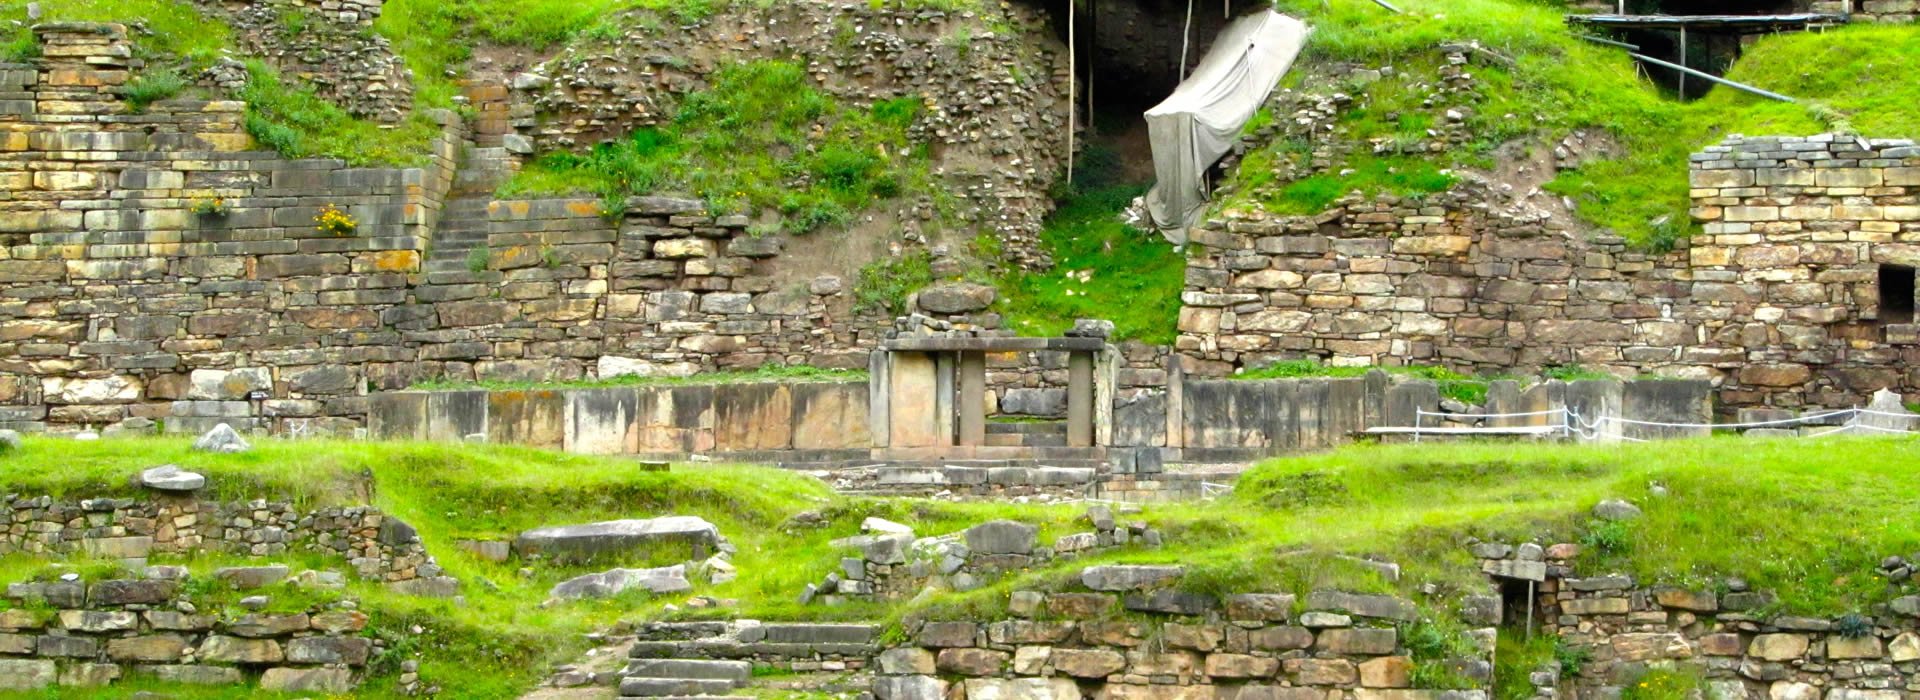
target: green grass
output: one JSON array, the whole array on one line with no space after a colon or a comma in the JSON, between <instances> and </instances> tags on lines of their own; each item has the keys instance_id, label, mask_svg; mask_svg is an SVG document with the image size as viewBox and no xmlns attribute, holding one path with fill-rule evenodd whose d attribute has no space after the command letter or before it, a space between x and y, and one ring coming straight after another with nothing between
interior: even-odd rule
<instances>
[{"instance_id":1,"label":"green grass","mask_svg":"<svg viewBox=\"0 0 1920 700\"><path fill-rule=\"evenodd\" d=\"M923 249L912 249L896 257L878 259L861 266L854 288L855 306L857 311L869 313L885 313L897 316L906 313L908 296L932 283L934 278L931 268L931 255Z\"/></svg>"},{"instance_id":2,"label":"green grass","mask_svg":"<svg viewBox=\"0 0 1920 700\"><path fill-rule=\"evenodd\" d=\"M143 74L128 82L124 96L130 111L137 113L143 112L154 102L171 98L179 94L187 85L186 81L173 71L162 70Z\"/></svg>"},{"instance_id":3,"label":"green grass","mask_svg":"<svg viewBox=\"0 0 1920 700\"><path fill-rule=\"evenodd\" d=\"M1180 295L1184 288L1185 258L1155 232L1130 228L1116 218L1132 199L1145 189L1121 184L1079 195L1061 203L1042 232L1042 243L1055 259L1055 267L1045 272L1014 271L1000 280L999 287L1008 303L996 308L1004 314L1008 326L1025 335L1059 335L1071 327L1075 319L1092 318L1114 321L1116 339L1138 339L1147 343L1169 344L1176 338Z\"/></svg>"},{"instance_id":4,"label":"green grass","mask_svg":"<svg viewBox=\"0 0 1920 700\"><path fill-rule=\"evenodd\" d=\"M1134 516L1162 530L1169 544L1161 549L1124 548L1005 577L969 593L936 592L911 603L801 607L795 592L835 568L840 555L826 541L855 532L862 517L879 516L913 525L923 536L950 533L991 518L1013 518L1040 525L1042 542L1083 529L1082 507L841 497L799 472L749 467L680 465L670 472L639 471L623 460L489 445L259 440L252 452L226 456L193 452L184 438L77 441L29 437L22 451L0 458L0 481L7 491L63 497L142 496L127 478L141 468L169 461L208 475L211 500L287 499L305 508L370 502L413 525L446 568L465 582L466 603L405 598L358 580L347 588L391 645L423 654L425 676L457 697L515 697L555 663L582 652L582 633L617 623L666 617L665 600L639 596L545 607L539 605L552 584L587 568L542 566L523 576L518 562L488 563L456 550L456 538L503 538L532 526L686 513L711 519L739 548L740 580L696 592L740 600L738 609L682 610L671 616L870 620L937 619L1002 615L1011 589L1068 589L1077 569L1096 562L1177 563L1190 567L1180 587L1203 592L1347 590L1399 594L1422 602L1423 619L1402 629L1428 688L1456 685L1438 661L1456 652L1464 631L1449 612L1460 594L1484 590L1484 579L1463 544L1468 536L1507 542L1587 542L1576 573L1626 572L1651 583L1712 590L1734 575L1781 596L1771 611L1828 616L1863 611L1916 588L1873 577L1881 556L1915 551L1920 529L1909 515L1920 502L1920 477L1907 468L1920 454L1920 443L1905 439L1749 440L1722 438L1621 445L1466 443L1351 447L1320 455L1270 460L1255 466L1221 502L1160 505ZM1627 498L1645 509L1643 518L1603 529L1589 521L1590 506L1605 498ZM13 554L0 558L0 580L57 573L51 561ZM1537 640L1516 661L1579 665L1573 651ZM1378 555L1401 563L1407 575L1395 583L1341 555ZM363 697L392 697L392 666L382 666ZM320 556L277 557L299 567L345 566ZM801 511L816 511L829 525L815 529L790 526ZM203 555L186 561L198 572L239 559ZM1518 668L1503 668L1497 686L1508 700ZM101 573L108 563L67 561L67 569ZM1430 582L1434 595L1415 595L1414 588ZM284 606L316 602L293 595ZM395 634L418 624L422 635Z\"/></svg>"},{"instance_id":5,"label":"green grass","mask_svg":"<svg viewBox=\"0 0 1920 700\"><path fill-rule=\"evenodd\" d=\"M1242 371L1230 377L1237 380L1287 379L1319 377L1360 377L1376 369L1390 374L1435 381L1442 396L1475 405L1485 403L1489 379L1468 376L1443 367L1420 365L1398 366L1328 366L1313 357L1275 362L1259 368Z\"/></svg>"},{"instance_id":6,"label":"green grass","mask_svg":"<svg viewBox=\"0 0 1920 700\"><path fill-rule=\"evenodd\" d=\"M1054 336L1068 330L1076 319L1090 318L1114 321L1114 337L1170 345L1176 337L1180 297L1185 285L1186 258L1156 232L1130 228L1119 217L1132 200L1146 191L1145 185L1118 181L1119 156L1110 149L1090 145L1080 156L1075 184L1061 192L1055 209L1041 232L1041 245L1054 257L1054 267L1044 272L1011 270L996 280L1004 303L995 307L1006 318L1006 326L1026 336ZM998 259L997 239L987 238L986 250L977 251L983 258Z\"/></svg>"},{"instance_id":7,"label":"green grass","mask_svg":"<svg viewBox=\"0 0 1920 700\"><path fill-rule=\"evenodd\" d=\"M425 161L428 143L440 133L440 128L424 112L416 111L396 127L388 128L374 122L353 117L339 106L316 95L309 86L289 83L270 67L259 61L249 61L250 79L237 97L249 103L244 126L258 143L289 157L338 157L355 166L374 164L416 164Z\"/></svg>"},{"instance_id":8,"label":"green grass","mask_svg":"<svg viewBox=\"0 0 1920 700\"><path fill-rule=\"evenodd\" d=\"M592 192L607 197L675 191L705 199L714 211L777 214L783 230L797 235L852 224L855 215L882 200L933 192L927 148L910 142L906 133L923 108L918 98L883 100L865 108L841 103L813 85L801 63L756 60L723 68L710 75L711 88L685 96L672 123L637 130L624 139L596 146L584 154L556 152L534 160L501 189L503 194Z\"/></svg>"},{"instance_id":9,"label":"green grass","mask_svg":"<svg viewBox=\"0 0 1920 700\"><path fill-rule=\"evenodd\" d=\"M42 1L40 22L114 22L141 26L145 31L130 28L129 33L139 56L151 60L159 58L180 60L190 70L206 67L231 45L231 29L224 23L206 16L191 4L169 0L60 0L56 2ZM8 61L38 56L38 49L30 29L35 22L27 19L28 0L0 0L0 45L4 45Z\"/></svg>"},{"instance_id":10,"label":"green grass","mask_svg":"<svg viewBox=\"0 0 1920 700\"><path fill-rule=\"evenodd\" d=\"M1250 153L1232 179L1235 190L1222 207L1260 206L1282 213L1314 213L1347 191L1415 195L1445 187L1442 169L1487 166L1492 147L1529 134L1556 139L1575 128L1605 129L1620 144L1622 155L1561 173L1546 189L1575 199L1577 216L1647 249L1665 249L1698 229L1688 217L1687 156L1732 134L1807 134L1844 127L1869 136L1908 137L1920 130L1920 118L1904 107L1920 97L1920 87L1905 78L1920 68L1920 27L1888 25L1853 26L1821 32L1769 35L1747 47L1727 77L1799 98L1806 104L1784 104L1719 87L1701 100L1682 104L1640 78L1622 50L1581 42L1564 26L1561 8L1515 0L1408 0L1405 14L1384 13L1369 0L1279 0L1279 8L1308 20L1315 30L1295 73L1341 62L1396 66L1398 73L1366 86L1336 86L1356 95L1356 104L1339 118L1339 138L1354 141L1357 155L1328 173L1291 182L1276 182L1275 166L1304 155L1307 144L1278 140ZM1439 45L1469 40L1512 60L1511 65L1478 58L1468 66L1483 96L1465 122L1477 139L1463 148L1409 156L1375 156L1366 139L1418 140L1443 106L1423 107L1414 83L1435 81Z\"/></svg>"},{"instance_id":11,"label":"green grass","mask_svg":"<svg viewBox=\"0 0 1920 700\"><path fill-rule=\"evenodd\" d=\"M542 382L514 382L492 381L467 382L432 380L410 385L409 390L455 390L470 389L503 390L601 388L636 386L670 386L732 384L774 382L849 382L867 380L867 372L863 370L828 369L802 365L770 365L750 370L707 372L684 377L624 375L614 377Z\"/></svg>"}]
</instances>

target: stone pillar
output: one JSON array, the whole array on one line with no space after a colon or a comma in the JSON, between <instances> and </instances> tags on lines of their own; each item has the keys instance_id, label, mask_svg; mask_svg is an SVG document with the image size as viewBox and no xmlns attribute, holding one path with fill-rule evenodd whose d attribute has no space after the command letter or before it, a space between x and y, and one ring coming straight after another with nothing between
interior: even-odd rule
<instances>
[{"instance_id":1,"label":"stone pillar","mask_svg":"<svg viewBox=\"0 0 1920 700\"><path fill-rule=\"evenodd\" d=\"M985 419L986 365L984 352L970 351L959 353L957 401L958 444L965 446L985 445Z\"/></svg>"},{"instance_id":2,"label":"stone pillar","mask_svg":"<svg viewBox=\"0 0 1920 700\"><path fill-rule=\"evenodd\" d=\"M1075 447L1090 447L1094 445L1094 359L1091 352L1071 352L1068 359L1068 445Z\"/></svg>"},{"instance_id":3,"label":"stone pillar","mask_svg":"<svg viewBox=\"0 0 1920 700\"><path fill-rule=\"evenodd\" d=\"M940 444L942 415L939 411L937 369L933 354L921 352L891 352L888 382L888 425L889 445L893 447L928 447Z\"/></svg>"}]
</instances>

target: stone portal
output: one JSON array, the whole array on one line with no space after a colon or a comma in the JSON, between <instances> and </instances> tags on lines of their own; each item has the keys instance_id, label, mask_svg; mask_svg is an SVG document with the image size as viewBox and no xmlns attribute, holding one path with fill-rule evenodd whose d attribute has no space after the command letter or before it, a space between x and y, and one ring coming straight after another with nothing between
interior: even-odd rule
<instances>
[{"instance_id":1,"label":"stone portal","mask_svg":"<svg viewBox=\"0 0 1920 700\"><path fill-rule=\"evenodd\" d=\"M1101 337L1026 338L931 335L895 338L884 342L870 357L870 427L876 443L876 459L999 459L1037 457L1032 448L987 445L986 433L986 358L989 353L1051 351L1068 353L1067 448L1091 456L1112 442L1112 411L1118 352Z\"/></svg>"}]
</instances>

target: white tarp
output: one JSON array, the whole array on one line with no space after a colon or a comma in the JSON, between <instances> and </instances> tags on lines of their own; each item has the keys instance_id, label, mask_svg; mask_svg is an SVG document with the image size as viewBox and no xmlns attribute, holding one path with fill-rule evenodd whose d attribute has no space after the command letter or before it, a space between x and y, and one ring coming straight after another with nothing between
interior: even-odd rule
<instances>
[{"instance_id":1,"label":"white tarp","mask_svg":"<svg viewBox=\"0 0 1920 700\"><path fill-rule=\"evenodd\" d=\"M1238 19L1221 31L1213 45L1194 70L1167 99L1146 112L1157 182L1145 197L1152 223L1174 244L1185 244L1187 230L1202 212L1209 196L1203 174L1234 144L1243 126L1259 109L1300 52L1308 32L1307 25L1296 19L1267 10Z\"/></svg>"}]
</instances>

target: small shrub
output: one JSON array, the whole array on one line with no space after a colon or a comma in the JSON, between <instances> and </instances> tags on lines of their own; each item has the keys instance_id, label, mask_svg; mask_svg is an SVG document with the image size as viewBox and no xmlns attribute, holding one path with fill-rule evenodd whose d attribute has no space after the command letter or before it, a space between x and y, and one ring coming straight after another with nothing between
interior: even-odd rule
<instances>
[{"instance_id":1,"label":"small shrub","mask_svg":"<svg viewBox=\"0 0 1920 700\"><path fill-rule=\"evenodd\" d=\"M131 112L138 113L144 112L152 103L176 96L186 87L186 81L177 74L169 70L161 70L141 75L131 80L124 89L123 95Z\"/></svg>"},{"instance_id":2,"label":"small shrub","mask_svg":"<svg viewBox=\"0 0 1920 700\"><path fill-rule=\"evenodd\" d=\"M896 315L904 313L907 297L933 281L930 254L923 250L915 250L896 258L877 260L861 267L854 293L856 310L867 312L888 312Z\"/></svg>"},{"instance_id":3,"label":"small shrub","mask_svg":"<svg viewBox=\"0 0 1920 700\"><path fill-rule=\"evenodd\" d=\"M1568 381L1588 380L1597 379L1613 379L1612 375L1596 370L1589 369L1577 363L1566 365L1552 365L1541 368L1541 376L1545 379Z\"/></svg>"},{"instance_id":4,"label":"small shrub","mask_svg":"<svg viewBox=\"0 0 1920 700\"><path fill-rule=\"evenodd\" d=\"M1872 619L1856 613L1848 613L1836 619L1835 624L1835 631L1843 637L1853 639L1863 638L1872 635L1874 631L1874 624Z\"/></svg>"},{"instance_id":5,"label":"small shrub","mask_svg":"<svg viewBox=\"0 0 1920 700\"><path fill-rule=\"evenodd\" d=\"M1562 638L1555 636L1553 640L1553 656L1562 676L1568 677L1577 676L1592 657L1592 651L1586 647L1570 645Z\"/></svg>"},{"instance_id":6,"label":"small shrub","mask_svg":"<svg viewBox=\"0 0 1920 700\"><path fill-rule=\"evenodd\" d=\"M1478 684L1447 663L1439 661L1419 661L1414 664L1409 676L1409 686L1418 689L1447 690L1465 690L1477 688Z\"/></svg>"},{"instance_id":7,"label":"small shrub","mask_svg":"<svg viewBox=\"0 0 1920 700\"><path fill-rule=\"evenodd\" d=\"M489 255L487 251L484 247L477 247L469 251L466 261L466 266L469 271L475 273L480 273L487 270L489 261Z\"/></svg>"},{"instance_id":8,"label":"small shrub","mask_svg":"<svg viewBox=\"0 0 1920 700\"><path fill-rule=\"evenodd\" d=\"M358 223L351 215L329 203L315 218L316 227L320 232L336 236L349 236L356 232Z\"/></svg>"},{"instance_id":9,"label":"small shrub","mask_svg":"<svg viewBox=\"0 0 1920 700\"><path fill-rule=\"evenodd\" d=\"M24 30L17 32L5 42L0 44L0 61L17 63L30 61L37 58L41 55L40 46L33 32Z\"/></svg>"},{"instance_id":10,"label":"small shrub","mask_svg":"<svg viewBox=\"0 0 1920 700\"><path fill-rule=\"evenodd\" d=\"M1704 682L1699 676L1679 670L1659 669L1650 669L1638 679L1625 687L1621 694L1622 700L1695 700Z\"/></svg>"},{"instance_id":11,"label":"small shrub","mask_svg":"<svg viewBox=\"0 0 1920 700\"><path fill-rule=\"evenodd\" d=\"M1631 529L1628 521L1605 521L1595 520L1589 522L1581 535L1581 544L1586 547L1607 554L1623 554L1631 550Z\"/></svg>"},{"instance_id":12,"label":"small shrub","mask_svg":"<svg viewBox=\"0 0 1920 700\"><path fill-rule=\"evenodd\" d=\"M232 209L230 204L222 197L195 199L188 209L194 214L203 218L220 218L229 215Z\"/></svg>"},{"instance_id":13,"label":"small shrub","mask_svg":"<svg viewBox=\"0 0 1920 700\"><path fill-rule=\"evenodd\" d=\"M244 119L244 127L257 143L270 150L283 154L293 154L298 152L301 139L299 133L289 126L275 122L261 114L249 112Z\"/></svg>"}]
</instances>

